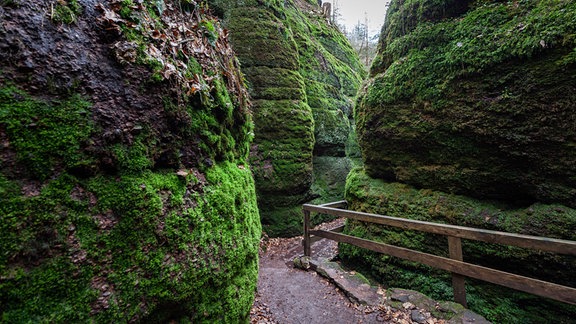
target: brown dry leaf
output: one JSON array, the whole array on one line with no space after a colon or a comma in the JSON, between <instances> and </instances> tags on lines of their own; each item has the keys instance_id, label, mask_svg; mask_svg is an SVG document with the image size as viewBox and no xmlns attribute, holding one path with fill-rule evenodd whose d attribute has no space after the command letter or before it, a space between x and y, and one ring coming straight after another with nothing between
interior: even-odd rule
<instances>
[{"instance_id":1,"label":"brown dry leaf","mask_svg":"<svg viewBox=\"0 0 576 324\"><path fill-rule=\"evenodd\" d=\"M164 79L168 79L173 75L178 75L178 70L176 70L176 67L171 63L167 63L164 65L164 69L162 72L162 76L164 76Z\"/></svg>"},{"instance_id":2,"label":"brown dry leaf","mask_svg":"<svg viewBox=\"0 0 576 324\"><path fill-rule=\"evenodd\" d=\"M189 89L187 93L187 95L192 95L196 93L201 90L201 89L200 85L196 84L191 84Z\"/></svg>"},{"instance_id":3,"label":"brown dry leaf","mask_svg":"<svg viewBox=\"0 0 576 324\"><path fill-rule=\"evenodd\" d=\"M158 59L163 65L162 54L154 45L150 44L147 49L146 51L148 55L149 55L152 57Z\"/></svg>"},{"instance_id":4,"label":"brown dry leaf","mask_svg":"<svg viewBox=\"0 0 576 324\"><path fill-rule=\"evenodd\" d=\"M162 34L159 30L156 29L152 31L151 34L150 34L153 39L160 39Z\"/></svg>"},{"instance_id":5,"label":"brown dry leaf","mask_svg":"<svg viewBox=\"0 0 576 324\"><path fill-rule=\"evenodd\" d=\"M104 15L101 19L106 21L107 22L112 23L116 23L120 22L124 23L127 21L123 19L114 11L113 10L109 10L99 3L100 4L97 4L96 8L102 11L103 11Z\"/></svg>"}]
</instances>

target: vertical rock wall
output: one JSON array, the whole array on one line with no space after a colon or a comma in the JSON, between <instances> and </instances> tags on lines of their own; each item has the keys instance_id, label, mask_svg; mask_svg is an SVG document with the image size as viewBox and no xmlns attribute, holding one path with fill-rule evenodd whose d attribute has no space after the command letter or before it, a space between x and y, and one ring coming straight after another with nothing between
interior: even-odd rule
<instances>
[{"instance_id":1,"label":"vertical rock wall","mask_svg":"<svg viewBox=\"0 0 576 324\"><path fill-rule=\"evenodd\" d=\"M352 209L407 218L574 240L576 217L576 154L574 148L576 117L574 106L576 102L576 4L572 1L447 1L392 1L383 27L378 54L371 69L368 84L359 96L356 112L359 140L365 167L353 170L347 180L346 197ZM473 283L468 287L469 307L494 322L513 322L570 321L575 308L488 285ZM574 287L575 258L467 241L464 245L464 257L467 261ZM448 275L443 272L343 245L340 252L345 261L366 266L379 278L391 285L418 289L437 298L452 298ZM447 255L446 239L350 221L346 231L351 234L440 255Z\"/></svg>"},{"instance_id":2,"label":"vertical rock wall","mask_svg":"<svg viewBox=\"0 0 576 324\"><path fill-rule=\"evenodd\" d=\"M345 175L351 166L345 155L345 147L349 136L352 102L360 83L363 72L357 56L343 35L323 17L315 1L224 1L210 0L217 14L221 15L230 31L231 40L238 55L254 101L255 139L250 160L255 172L262 221L269 235L295 235L301 232L301 204L315 198L330 200L342 195ZM333 177L331 169L340 171Z\"/></svg>"},{"instance_id":3,"label":"vertical rock wall","mask_svg":"<svg viewBox=\"0 0 576 324\"><path fill-rule=\"evenodd\" d=\"M444 1L442 5L423 2L402 5L394 1L383 30L379 53L372 68L370 84L360 100L357 117L360 142L368 173L372 176L411 184L415 186L475 196L527 203L536 201L557 202L576 207L575 153L573 149L576 118L573 112L576 89L574 57L574 4L562 1L550 6L540 1L528 1L523 4L476 1L466 6L454 6L451 1Z\"/></svg>"},{"instance_id":4,"label":"vertical rock wall","mask_svg":"<svg viewBox=\"0 0 576 324\"><path fill-rule=\"evenodd\" d=\"M254 183L247 161L252 129L250 106L235 56L217 19L193 1L76 1L36 1L1 1L0 6L0 318L7 323L41 322L162 323L173 321L212 322L240 322L247 319L253 300L258 268L258 245L261 233Z\"/></svg>"}]
</instances>

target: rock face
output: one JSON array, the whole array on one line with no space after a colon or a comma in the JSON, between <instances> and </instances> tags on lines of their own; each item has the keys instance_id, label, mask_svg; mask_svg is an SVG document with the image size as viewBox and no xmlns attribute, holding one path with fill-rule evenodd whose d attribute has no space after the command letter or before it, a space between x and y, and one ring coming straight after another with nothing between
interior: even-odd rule
<instances>
[{"instance_id":1,"label":"rock face","mask_svg":"<svg viewBox=\"0 0 576 324\"><path fill-rule=\"evenodd\" d=\"M254 169L262 222L268 234L285 236L300 234L302 214L300 205L314 198L329 200L342 196L345 176L351 167L344 150L351 130L352 99L359 87L363 72L357 56L342 33L329 24L315 1L296 0L236 1L210 0L211 4L217 14L221 16L230 32L231 41L237 53L248 82L254 105L255 139L251 154L251 163ZM341 171L334 179L319 170L329 169L333 167Z\"/></svg>"},{"instance_id":2,"label":"rock face","mask_svg":"<svg viewBox=\"0 0 576 324\"><path fill-rule=\"evenodd\" d=\"M576 206L576 176L575 161L576 115L573 108L576 101L576 59L574 29L575 3L560 1L551 6L539 1L501 3L493 1L440 1L441 4L416 1L405 4L393 0L382 35L379 53L372 68L370 82L359 101L357 117L359 139L368 172L371 176L410 184L415 186L478 197L526 203L538 201Z\"/></svg>"},{"instance_id":3,"label":"rock face","mask_svg":"<svg viewBox=\"0 0 576 324\"><path fill-rule=\"evenodd\" d=\"M576 113L576 45L576 3L568 1L547 2L541 1L506 2L496 1L392 1L381 36L379 52L371 69L369 81L359 96L356 114L359 142L366 168L353 170L347 180L346 198L351 209L407 218L574 240L576 227L576 152L574 148ZM464 243L464 259L468 261L574 287L575 258L474 243ZM495 287L474 285L469 290L469 306L489 320L499 322L569 321L575 309L510 291L493 293ZM437 299L451 298L449 278L445 273L344 245L340 251L344 261L364 265L388 284L419 290ZM350 222L347 227L347 233L440 255L448 255L446 239L421 234ZM527 313L522 310L533 304L541 305L539 310Z\"/></svg>"},{"instance_id":4,"label":"rock face","mask_svg":"<svg viewBox=\"0 0 576 324\"><path fill-rule=\"evenodd\" d=\"M74 0L53 2L36 1L2 1L0 8L0 315L4 322L163 322L186 320L196 322L238 322L246 319L252 304L257 277L259 240L261 232L253 177L247 165L252 126L249 102L235 56L218 21L193 1L106 1Z\"/></svg>"}]
</instances>

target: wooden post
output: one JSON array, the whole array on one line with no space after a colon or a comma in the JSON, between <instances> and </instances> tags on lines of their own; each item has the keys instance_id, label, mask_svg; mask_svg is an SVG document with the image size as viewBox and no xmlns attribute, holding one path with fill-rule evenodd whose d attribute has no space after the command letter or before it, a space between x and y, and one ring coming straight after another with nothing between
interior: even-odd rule
<instances>
[{"instance_id":1,"label":"wooden post","mask_svg":"<svg viewBox=\"0 0 576 324\"><path fill-rule=\"evenodd\" d=\"M461 274L452 273L452 284L455 302L459 303L467 308L466 294L465 285L465 276L459 275ZM462 247L461 242L461 238L457 237L448 236L449 250L450 258L459 261L463 261Z\"/></svg>"},{"instance_id":2,"label":"wooden post","mask_svg":"<svg viewBox=\"0 0 576 324\"><path fill-rule=\"evenodd\" d=\"M304 251L304 255L310 257L311 255L310 231L310 211L306 210L303 211L304 215L304 234L303 241Z\"/></svg>"}]
</instances>

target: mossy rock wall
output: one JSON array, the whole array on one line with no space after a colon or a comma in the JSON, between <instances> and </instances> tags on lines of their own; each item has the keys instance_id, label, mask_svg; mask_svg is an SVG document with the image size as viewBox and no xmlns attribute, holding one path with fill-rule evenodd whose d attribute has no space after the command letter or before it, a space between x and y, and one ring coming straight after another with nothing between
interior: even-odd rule
<instances>
[{"instance_id":1,"label":"mossy rock wall","mask_svg":"<svg viewBox=\"0 0 576 324\"><path fill-rule=\"evenodd\" d=\"M314 170L313 156L336 156L346 160L345 148L351 128L350 122L353 100L364 72L356 54L343 35L322 16L316 1L230 1L210 0L215 12L223 18L249 84L250 93L254 100L255 139L251 154L251 163L254 168L262 221L268 234L274 236L280 235L287 236L301 233L301 204L315 198L325 201L331 199L334 195L324 196L330 189L318 187L324 182L321 174ZM338 179L340 188L344 185L343 176L333 178ZM346 161L325 160L344 165Z\"/></svg>"},{"instance_id":2,"label":"mossy rock wall","mask_svg":"<svg viewBox=\"0 0 576 324\"><path fill-rule=\"evenodd\" d=\"M570 240L576 240L576 210L562 205L537 203L522 207L487 201L426 189L417 189L406 184L392 183L369 177L362 168L354 168L348 176L346 187L346 199L349 203L348 209L377 214L447 224ZM575 288L576 258L526 249L463 239L463 253L465 261L471 263L560 284ZM531 323L546 321L557 322L569 322L576 308L569 305L506 289L475 280L467 280L467 294L468 304L471 309L492 321L500 323L516 322ZM364 269L386 286L419 290L437 300L453 300L450 273L345 244L340 244L339 253L344 262ZM449 258L446 237L415 231L407 231L390 227L353 221L347 221L345 233L351 235Z\"/></svg>"},{"instance_id":3,"label":"mossy rock wall","mask_svg":"<svg viewBox=\"0 0 576 324\"><path fill-rule=\"evenodd\" d=\"M392 1L382 31L378 53L371 69L369 79L358 98L355 115L364 168L352 171L347 180L346 198L351 209L400 217L519 233L575 240L576 177L574 144L576 115L573 108L576 101L576 4L572 1ZM468 287L469 307L494 322L571 322L575 308L559 303L552 303L533 296L470 280ZM574 259L515 248L464 242L464 257L467 261L574 287ZM342 260L356 265L363 264L386 284L420 290L438 299L452 299L449 274L425 267L343 245L340 250ZM440 255L447 256L446 238L349 222L346 231L351 234Z\"/></svg>"},{"instance_id":4,"label":"mossy rock wall","mask_svg":"<svg viewBox=\"0 0 576 324\"><path fill-rule=\"evenodd\" d=\"M369 83L359 100L356 116L360 144L368 173L374 177L410 184L420 188L429 188L477 197L527 203L538 201L576 206L576 152L574 148L576 117L573 107L576 100L576 4L571 1L533 1L518 2L486 1L464 1L457 7L450 1L393 1L383 28L379 52L372 69Z\"/></svg>"},{"instance_id":5,"label":"mossy rock wall","mask_svg":"<svg viewBox=\"0 0 576 324\"><path fill-rule=\"evenodd\" d=\"M169 322L246 322L254 297L258 268L258 247L261 231L254 181L247 162L252 129L248 98L235 56L217 19L191 2L156 1L130 2L105 1L98 5L91 1L65 1L52 4L45 1L3 1L0 8L0 144L0 321L5 323L118 322L164 323Z\"/></svg>"}]
</instances>

